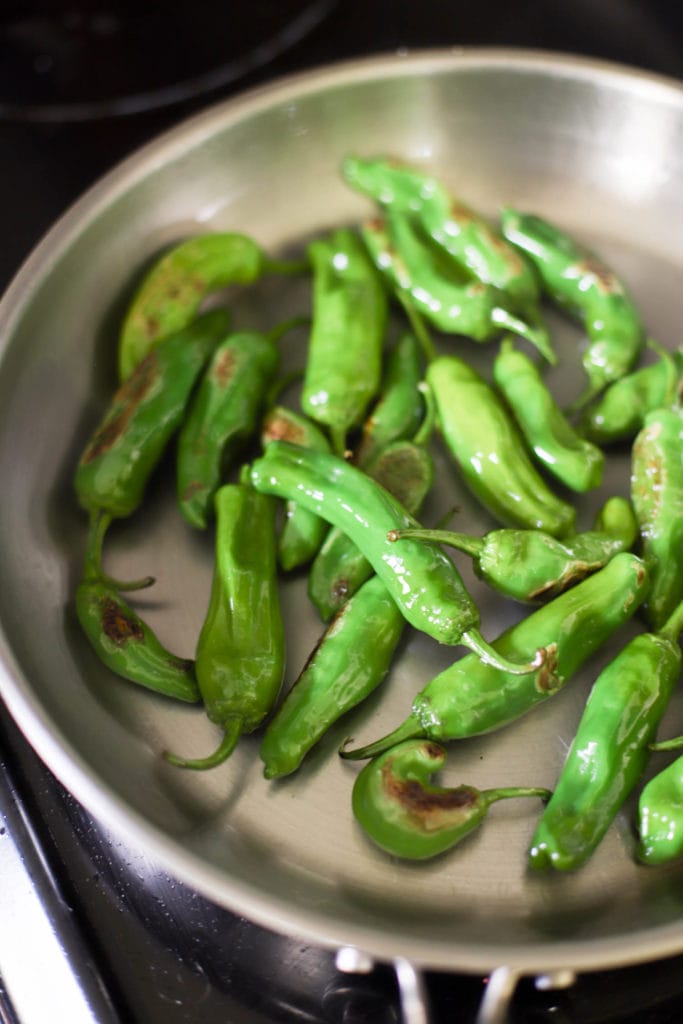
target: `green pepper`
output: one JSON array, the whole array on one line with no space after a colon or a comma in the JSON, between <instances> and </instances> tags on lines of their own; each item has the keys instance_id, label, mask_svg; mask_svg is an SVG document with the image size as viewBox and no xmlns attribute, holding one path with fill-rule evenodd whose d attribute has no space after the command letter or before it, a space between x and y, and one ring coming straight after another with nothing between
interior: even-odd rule
<instances>
[{"instance_id":1,"label":"green pepper","mask_svg":"<svg viewBox=\"0 0 683 1024\"><path fill-rule=\"evenodd\" d=\"M603 261L556 226L537 216L506 209L500 214L504 236L528 256L537 270L544 290L555 302L582 323L590 341L581 359L588 379L587 388L572 405L573 409L581 408L609 384L627 374L636 363L644 345L644 330L639 311L625 285Z\"/></svg>"},{"instance_id":2,"label":"green pepper","mask_svg":"<svg viewBox=\"0 0 683 1024\"><path fill-rule=\"evenodd\" d=\"M194 384L227 327L227 314L222 311L213 311L202 316L189 326L166 338L149 353L115 394L104 417L82 454L75 475L75 488L80 504L90 512L104 511L112 517L126 517L133 513L141 503L149 477L159 462L172 435L180 425Z\"/></svg>"},{"instance_id":3,"label":"green pepper","mask_svg":"<svg viewBox=\"0 0 683 1024\"><path fill-rule=\"evenodd\" d=\"M350 155L343 162L342 171L347 183L372 198L384 207L416 217L426 233L459 264L467 269L475 279L499 288L522 310L534 309L539 299L539 285L532 265L493 228L490 223L452 195L441 181L432 175L394 160L380 159L364 160Z\"/></svg>"},{"instance_id":4,"label":"green pepper","mask_svg":"<svg viewBox=\"0 0 683 1024\"><path fill-rule=\"evenodd\" d=\"M662 408L648 414L632 448L631 493L642 540L642 555L648 564L651 580L651 587L643 610L648 625L655 630L663 625L683 597L683 412L678 408Z\"/></svg>"},{"instance_id":5,"label":"green pepper","mask_svg":"<svg viewBox=\"0 0 683 1024\"><path fill-rule=\"evenodd\" d=\"M285 519L278 538L278 561L283 570L290 571L307 563L318 553L330 526L322 519L293 501L287 501L285 512ZM275 406L267 415L262 425L261 440L264 449L272 440L286 440L297 445L321 451L330 451L328 439L310 420L293 411L282 406Z\"/></svg>"},{"instance_id":6,"label":"green pepper","mask_svg":"<svg viewBox=\"0 0 683 1024\"><path fill-rule=\"evenodd\" d=\"M586 411L580 424L583 435L597 444L610 444L634 439L641 428L648 413L666 405L674 405L683 374L683 351L663 352L661 358L656 362L638 369L610 385L591 408Z\"/></svg>"},{"instance_id":7,"label":"green pepper","mask_svg":"<svg viewBox=\"0 0 683 1024\"><path fill-rule=\"evenodd\" d=\"M276 342L294 321L288 321L268 333L251 330L231 333L216 349L191 402L178 439L177 460L177 488L180 511L187 522L200 529L206 528L213 503L213 496L248 440L255 434L268 392L277 374L280 358Z\"/></svg>"},{"instance_id":8,"label":"green pepper","mask_svg":"<svg viewBox=\"0 0 683 1024\"><path fill-rule=\"evenodd\" d=\"M355 231L344 228L333 232L329 237L312 242L307 249L313 269L313 321L310 335L301 401L303 412L317 423L329 428L336 453L343 455L346 448L346 435L351 428L360 425L370 402L380 388L382 353L387 322L387 298L380 279Z\"/></svg>"},{"instance_id":9,"label":"green pepper","mask_svg":"<svg viewBox=\"0 0 683 1024\"><path fill-rule=\"evenodd\" d=\"M550 792L545 788L513 787L480 790L468 785L445 788L430 784L430 777L444 766L447 751L434 741L418 739L403 742L369 762L358 775L353 786L352 803L354 816L367 834L380 848L395 856L413 860L424 860L438 855L455 846L482 824L492 803L504 799L526 797L549 798Z\"/></svg>"},{"instance_id":10,"label":"green pepper","mask_svg":"<svg viewBox=\"0 0 683 1024\"><path fill-rule=\"evenodd\" d=\"M267 272L301 271L303 264L270 261L256 242L247 236L237 233L210 233L190 238L174 246L155 261L141 283L126 314L119 339L118 365L120 381L124 381L161 338L182 330L195 318L202 302L209 293L233 284L240 285L250 284Z\"/></svg>"},{"instance_id":11,"label":"green pepper","mask_svg":"<svg viewBox=\"0 0 683 1024\"><path fill-rule=\"evenodd\" d=\"M266 778L278 778L296 771L305 756L339 718L355 707L377 688L385 677L405 626L405 619L389 595L383 582L376 576L371 576L337 613L312 653L303 670L267 727L260 748Z\"/></svg>"},{"instance_id":12,"label":"green pepper","mask_svg":"<svg viewBox=\"0 0 683 1024\"><path fill-rule=\"evenodd\" d=\"M638 801L638 830L639 842L637 852L638 859L644 864L655 865L666 863L683 856L683 757L678 757L665 768L652 777L643 788ZM650 744L650 751L678 750L683 744L683 736L669 740Z\"/></svg>"},{"instance_id":13,"label":"green pepper","mask_svg":"<svg viewBox=\"0 0 683 1024\"><path fill-rule=\"evenodd\" d=\"M489 512L503 525L542 530L554 536L562 536L572 531L575 517L575 509L551 491L532 463L523 441L510 416L495 392L477 372L456 356L450 355L436 358L427 366L426 379L436 405L438 421L443 438L469 489Z\"/></svg>"},{"instance_id":14,"label":"green pepper","mask_svg":"<svg viewBox=\"0 0 683 1024\"><path fill-rule=\"evenodd\" d=\"M361 227L362 236L373 261L398 297L415 308L435 327L445 333L463 335L477 342L488 342L505 330L518 334L537 347L550 362L556 361L545 329L525 322L505 308L505 296L495 286L468 279L456 280L450 267L445 273L442 257L422 238L409 218L397 213L389 213L385 220L376 218Z\"/></svg>"},{"instance_id":15,"label":"green pepper","mask_svg":"<svg viewBox=\"0 0 683 1024\"><path fill-rule=\"evenodd\" d=\"M472 557L476 574L496 591L521 602L533 603L553 598L603 566L617 553L631 548L639 530L630 504L625 498L615 497L607 501L610 506L619 506L616 512L601 512L601 519L617 519L619 528L617 532L596 529L572 536L561 541L541 531L505 529L491 531L480 538L452 531L421 529L395 531L389 536L392 541L408 538L430 540L462 551Z\"/></svg>"},{"instance_id":16,"label":"green pepper","mask_svg":"<svg viewBox=\"0 0 683 1024\"><path fill-rule=\"evenodd\" d=\"M536 869L551 868L562 871L576 869L586 862L598 846L625 800L643 775L648 755L648 746L654 736L680 676L682 655L678 640L683 624L683 602L658 632L641 634L632 639L606 667L595 681L550 801L541 818L533 838L529 854L529 864Z\"/></svg>"},{"instance_id":17,"label":"green pepper","mask_svg":"<svg viewBox=\"0 0 683 1024\"><path fill-rule=\"evenodd\" d=\"M437 545L409 540L393 546L387 538L389 530L417 526L416 522L388 492L359 469L333 455L305 450L284 442L273 442L251 468L251 482L258 491L288 499L293 498L347 533L371 564L410 623L442 643L467 645L485 660L511 671L528 672L531 664L515 665L491 650L479 631L479 614L454 564ZM546 660L542 650L535 653L532 663L537 666Z\"/></svg>"},{"instance_id":18,"label":"green pepper","mask_svg":"<svg viewBox=\"0 0 683 1024\"><path fill-rule=\"evenodd\" d=\"M254 491L243 473L243 482L221 486L215 496L216 528L214 573L208 610L198 640L195 660L198 685L209 719L223 729L222 741L214 753L199 759L182 758L170 753L165 755L168 762L181 767L202 770L221 764L231 755L241 735L255 730L274 706L284 675L285 643L276 572L275 531L275 503L267 497Z\"/></svg>"},{"instance_id":19,"label":"green pepper","mask_svg":"<svg viewBox=\"0 0 683 1024\"><path fill-rule=\"evenodd\" d=\"M523 659L541 645L550 653L546 664L524 676L502 672L471 654L460 659L428 682L413 701L411 714L390 734L361 748L341 751L343 757L354 760L374 757L403 740L420 738L443 741L469 737L494 731L517 719L561 689L586 661L622 625L633 615L645 596L648 584L647 570L641 559L629 553L619 553L602 569L540 608L504 632L492 645L505 658Z\"/></svg>"},{"instance_id":20,"label":"green pepper","mask_svg":"<svg viewBox=\"0 0 683 1024\"><path fill-rule=\"evenodd\" d=\"M493 364L493 380L506 401L521 432L537 461L553 476L571 490L582 493L598 487L602 482L605 459L603 452L595 445L578 434L562 412L534 362L524 353L516 349L511 339L505 339Z\"/></svg>"}]
</instances>

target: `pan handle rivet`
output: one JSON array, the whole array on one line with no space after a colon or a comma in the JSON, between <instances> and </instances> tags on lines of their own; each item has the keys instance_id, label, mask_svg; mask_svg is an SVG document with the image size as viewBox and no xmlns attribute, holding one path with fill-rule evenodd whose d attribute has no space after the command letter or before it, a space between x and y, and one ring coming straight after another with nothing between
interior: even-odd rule
<instances>
[{"instance_id":1,"label":"pan handle rivet","mask_svg":"<svg viewBox=\"0 0 683 1024\"><path fill-rule=\"evenodd\" d=\"M343 946L337 952L335 958L335 965L339 971L349 974L370 974L374 968L374 963L371 957L355 947L349 946Z\"/></svg>"},{"instance_id":2,"label":"pan handle rivet","mask_svg":"<svg viewBox=\"0 0 683 1024\"><path fill-rule=\"evenodd\" d=\"M548 991L564 989L571 987L576 981L576 975L572 970L565 969L541 975L536 978L534 983L536 988L541 991Z\"/></svg>"}]
</instances>

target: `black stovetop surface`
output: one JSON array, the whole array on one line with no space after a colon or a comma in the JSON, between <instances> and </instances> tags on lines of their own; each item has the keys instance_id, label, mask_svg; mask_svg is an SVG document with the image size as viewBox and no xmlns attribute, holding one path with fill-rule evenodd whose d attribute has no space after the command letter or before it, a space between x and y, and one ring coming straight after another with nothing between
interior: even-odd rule
<instances>
[{"instance_id":1,"label":"black stovetop surface","mask_svg":"<svg viewBox=\"0 0 683 1024\"><path fill-rule=\"evenodd\" d=\"M163 19L135 3L5 3L0 18L0 199L4 239L0 251L0 288L4 288L41 235L90 184L144 142L214 101L286 73L353 56L433 46L520 46L595 56L683 78L683 10L665 0L575 0L571 3L531 0L468 3L455 0L332 0L198 5L183 48L179 47L186 5L165 4ZM333 953L273 934L216 906L159 870L141 853L99 825L61 786L34 755L0 705L0 782L35 831L31 838L46 856L41 865L76 927L114 1020L144 1024L293 1023L387 1024L401 1020L394 970L381 964L368 975L346 975L337 969ZM522 981L512 1006L513 1022L669 1024L683 1020L683 958L621 970L585 975L567 992L543 993ZM484 986L483 978L430 973L427 978L433 1021L474 1021ZM0 1021L15 1022L0 978Z\"/></svg>"}]
</instances>

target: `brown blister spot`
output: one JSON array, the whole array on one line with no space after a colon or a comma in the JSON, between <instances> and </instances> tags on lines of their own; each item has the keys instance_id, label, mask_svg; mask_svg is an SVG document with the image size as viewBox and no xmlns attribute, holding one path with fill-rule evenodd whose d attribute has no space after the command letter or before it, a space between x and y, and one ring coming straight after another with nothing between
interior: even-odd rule
<instances>
[{"instance_id":1,"label":"brown blister spot","mask_svg":"<svg viewBox=\"0 0 683 1024\"><path fill-rule=\"evenodd\" d=\"M339 603L344 601L349 591L349 580L345 577L338 577L335 580L331 590L332 597L335 603Z\"/></svg>"},{"instance_id":2,"label":"brown blister spot","mask_svg":"<svg viewBox=\"0 0 683 1024\"><path fill-rule=\"evenodd\" d=\"M577 268L580 274L594 278L603 293L608 294L615 294L621 291L620 282L614 273L601 261L595 257L587 257L577 264Z\"/></svg>"},{"instance_id":3,"label":"brown blister spot","mask_svg":"<svg viewBox=\"0 0 683 1024\"><path fill-rule=\"evenodd\" d=\"M237 363L236 354L232 349L226 348L218 357L214 364L212 371L213 378L218 386L221 388L227 387L234 375Z\"/></svg>"},{"instance_id":4,"label":"brown blister spot","mask_svg":"<svg viewBox=\"0 0 683 1024\"><path fill-rule=\"evenodd\" d=\"M101 621L102 629L107 638L117 645L122 646L131 640L140 641L144 639L144 632L137 618L129 616L114 599L107 598L102 602Z\"/></svg>"},{"instance_id":5,"label":"brown blister spot","mask_svg":"<svg viewBox=\"0 0 683 1024\"><path fill-rule=\"evenodd\" d=\"M476 217L471 209L459 201L455 199L451 201L450 208L450 212L453 218L460 223L469 223L475 221Z\"/></svg>"},{"instance_id":6,"label":"brown blister spot","mask_svg":"<svg viewBox=\"0 0 683 1024\"><path fill-rule=\"evenodd\" d=\"M479 801L479 793L470 787L462 786L446 789L427 789L416 780L400 779L393 774L391 762L387 762L382 769L382 780L383 788L387 796L401 805L405 812L415 819L421 829L428 832L456 825L461 821L466 821L477 808Z\"/></svg>"},{"instance_id":7,"label":"brown blister spot","mask_svg":"<svg viewBox=\"0 0 683 1024\"><path fill-rule=\"evenodd\" d=\"M553 692L561 686L562 682L562 678L557 676L558 658L558 651L556 642L545 646L546 656L543 664L536 673L534 679L534 684L537 691L544 694Z\"/></svg>"},{"instance_id":8,"label":"brown blister spot","mask_svg":"<svg viewBox=\"0 0 683 1024\"><path fill-rule=\"evenodd\" d=\"M126 430L130 421L141 403L155 384L158 374L158 361L156 353L152 350L142 361L127 380L123 383L114 396L110 411L91 439L81 459L83 465L90 463L111 449Z\"/></svg>"},{"instance_id":9,"label":"brown blister spot","mask_svg":"<svg viewBox=\"0 0 683 1024\"><path fill-rule=\"evenodd\" d=\"M305 430L298 424L294 423L283 416L277 415L273 415L267 419L264 429L264 439L266 442L283 440L291 443L303 445L305 442Z\"/></svg>"},{"instance_id":10,"label":"brown blister spot","mask_svg":"<svg viewBox=\"0 0 683 1024\"><path fill-rule=\"evenodd\" d=\"M198 493L206 490L206 485L199 481L193 481L184 488L181 497L181 501L186 502L190 501Z\"/></svg>"}]
</instances>

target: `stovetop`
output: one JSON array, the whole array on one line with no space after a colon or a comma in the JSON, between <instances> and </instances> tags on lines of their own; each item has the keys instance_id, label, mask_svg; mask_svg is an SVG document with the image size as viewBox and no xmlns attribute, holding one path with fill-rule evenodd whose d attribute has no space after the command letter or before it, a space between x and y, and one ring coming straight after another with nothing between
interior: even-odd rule
<instances>
[{"instance_id":1,"label":"stovetop","mask_svg":"<svg viewBox=\"0 0 683 1024\"><path fill-rule=\"evenodd\" d=\"M354 56L433 46L519 46L590 55L683 78L683 10L663 0L593 0L459 3L454 0L324 0L201 4L188 20L185 4L165 3L163 17L142 12L147 4L46 1L4 5L0 20L0 194L4 238L0 251L0 289L5 286L41 235L90 184L144 142L212 102L283 74ZM336 953L272 933L214 904L169 876L147 856L94 820L38 760L0 705L0 1023L34 1024L49 1020L90 1021L117 1024L219 1024L386 1024L427 1020L412 996L426 997L430 1022L495 1022L501 1006L482 1004L487 979L429 972L421 979L387 964L345 963ZM621 970L563 978L519 980L508 1013L512 1023L672 1024L683 1019L683 961L683 957ZM54 977L47 961L47 949L57 953Z\"/></svg>"}]
</instances>

